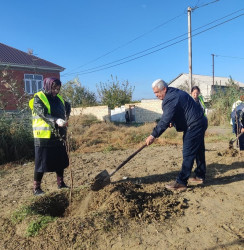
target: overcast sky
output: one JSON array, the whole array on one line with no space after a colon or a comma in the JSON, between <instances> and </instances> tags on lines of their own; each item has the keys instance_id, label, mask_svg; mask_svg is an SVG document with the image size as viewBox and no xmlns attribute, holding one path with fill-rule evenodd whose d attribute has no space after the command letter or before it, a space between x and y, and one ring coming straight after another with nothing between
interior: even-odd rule
<instances>
[{"instance_id":1,"label":"overcast sky","mask_svg":"<svg viewBox=\"0 0 244 250\"><path fill-rule=\"evenodd\" d=\"M96 85L110 80L112 75L122 82L128 80L131 85L136 87L132 99L137 100L154 97L150 84L156 79L161 78L168 82L175 78L181 73L188 73L187 7L192 7L192 32L193 74L212 75L212 58L211 54L215 54L215 76L230 77L244 83L244 0L173 0L167 1L155 0L36 0L12 0L1 2L0 28L1 42L5 44L26 52L33 48L34 55L62 66L67 69L61 75L61 81L64 83L78 76L83 86L96 93Z\"/></svg>"}]
</instances>

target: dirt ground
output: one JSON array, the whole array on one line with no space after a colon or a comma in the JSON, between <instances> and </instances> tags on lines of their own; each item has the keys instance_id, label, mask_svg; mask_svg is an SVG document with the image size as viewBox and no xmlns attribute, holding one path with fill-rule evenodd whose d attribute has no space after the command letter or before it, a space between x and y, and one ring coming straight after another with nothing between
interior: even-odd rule
<instances>
[{"instance_id":1,"label":"dirt ground","mask_svg":"<svg viewBox=\"0 0 244 250\"><path fill-rule=\"evenodd\" d=\"M204 185L195 186L189 185L186 192L176 193L165 190L164 185L177 177L182 161L182 145L149 146L145 148L111 178L112 183L96 193L90 190L90 184L95 175L105 169L111 172L132 153L139 147L121 151L113 151L105 153L72 154L70 158L73 177L73 192L57 190L54 172L44 175L42 187L47 194L38 198L32 198L33 161L21 165L7 164L0 167L0 193L1 197L0 212L0 249L185 249L189 250L202 249L214 250L219 249L244 249L244 168L243 157L237 152L228 150L228 142L217 142L215 143L206 143L207 176ZM11 219L14 212L29 203L37 214L49 215L56 218L35 236L26 237L26 231L30 218L16 223ZM67 184L71 185L70 169L66 169L65 175Z\"/></svg>"}]
</instances>

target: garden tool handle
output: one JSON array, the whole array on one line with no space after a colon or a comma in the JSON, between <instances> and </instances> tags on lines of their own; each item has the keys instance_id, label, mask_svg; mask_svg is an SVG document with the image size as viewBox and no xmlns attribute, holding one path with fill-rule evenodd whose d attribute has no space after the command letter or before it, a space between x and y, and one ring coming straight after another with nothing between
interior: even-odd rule
<instances>
[{"instance_id":1,"label":"garden tool handle","mask_svg":"<svg viewBox=\"0 0 244 250\"><path fill-rule=\"evenodd\" d=\"M238 135L237 136L234 140L233 138L230 143L233 144L236 140L240 139L239 138L244 132L243 132Z\"/></svg>"},{"instance_id":2,"label":"garden tool handle","mask_svg":"<svg viewBox=\"0 0 244 250\"><path fill-rule=\"evenodd\" d=\"M143 144L139 149L132 154L124 161L111 173L110 172L110 177L113 175L121 168L129 161L137 154L144 148L148 145L147 144Z\"/></svg>"}]
</instances>

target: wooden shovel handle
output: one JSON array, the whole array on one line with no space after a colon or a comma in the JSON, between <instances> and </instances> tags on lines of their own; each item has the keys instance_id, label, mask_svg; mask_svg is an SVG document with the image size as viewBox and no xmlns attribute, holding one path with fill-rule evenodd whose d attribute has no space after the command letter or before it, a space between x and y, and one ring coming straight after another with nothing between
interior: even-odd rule
<instances>
[{"instance_id":1,"label":"wooden shovel handle","mask_svg":"<svg viewBox=\"0 0 244 250\"><path fill-rule=\"evenodd\" d=\"M121 168L129 161L137 154L145 147L148 145L146 144L143 145L136 151L132 154L124 161L110 174L110 177L114 174Z\"/></svg>"}]
</instances>

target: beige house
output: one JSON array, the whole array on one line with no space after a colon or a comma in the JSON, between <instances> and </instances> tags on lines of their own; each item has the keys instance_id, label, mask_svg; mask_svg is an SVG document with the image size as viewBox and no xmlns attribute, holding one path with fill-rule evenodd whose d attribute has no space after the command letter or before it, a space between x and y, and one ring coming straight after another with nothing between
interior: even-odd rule
<instances>
[{"instance_id":1,"label":"beige house","mask_svg":"<svg viewBox=\"0 0 244 250\"><path fill-rule=\"evenodd\" d=\"M210 101L211 96L216 88L216 86L225 86L229 82L230 78L214 76L214 85L213 82L213 76L199 75L193 74L192 77L193 81L193 85L197 85L200 89L203 97L206 102ZM188 88L189 76L187 73L183 73L179 75L168 84L171 87L179 88L181 86ZM234 80L235 83L244 88L244 83L239 82Z\"/></svg>"}]
</instances>

